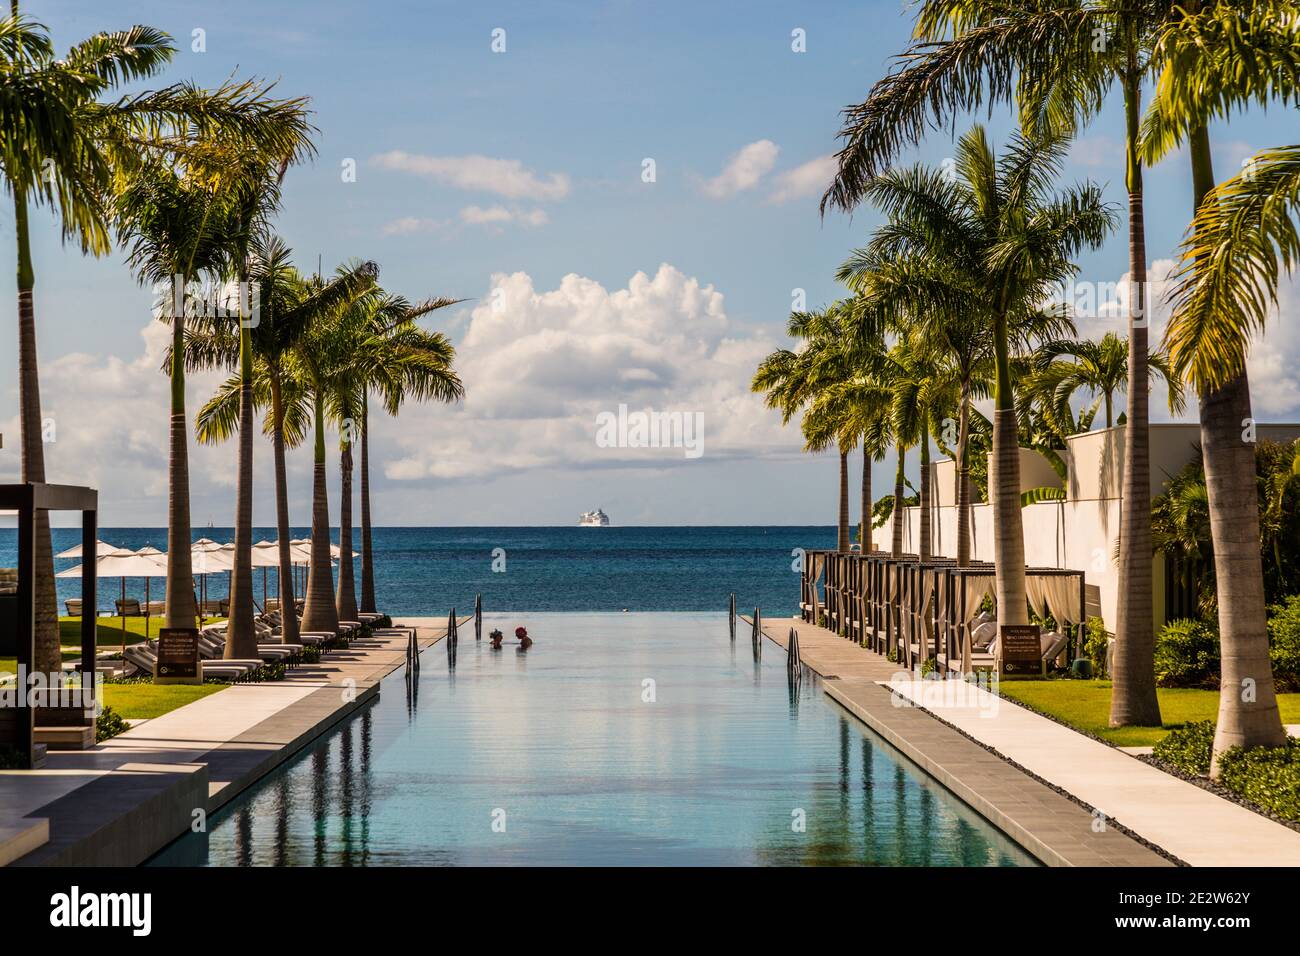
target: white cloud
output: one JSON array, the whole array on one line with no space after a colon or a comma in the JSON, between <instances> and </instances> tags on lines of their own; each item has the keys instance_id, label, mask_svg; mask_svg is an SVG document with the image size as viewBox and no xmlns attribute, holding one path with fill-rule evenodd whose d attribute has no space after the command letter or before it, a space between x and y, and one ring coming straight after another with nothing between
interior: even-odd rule
<instances>
[{"instance_id":1,"label":"white cloud","mask_svg":"<svg viewBox=\"0 0 1300 956\"><path fill-rule=\"evenodd\" d=\"M404 235L416 233L436 231L447 224L443 221L428 218L412 217L403 217L384 224L381 230L383 235L387 236L396 235Z\"/></svg>"},{"instance_id":2,"label":"white cloud","mask_svg":"<svg viewBox=\"0 0 1300 956\"><path fill-rule=\"evenodd\" d=\"M543 209L522 210L518 209L509 209L498 204L487 208L471 205L460 210L460 218L462 222L473 225L502 225L510 223L517 223L527 226L540 226L548 223L549 217Z\"/></svg>"},{"instance_id":3,"label":"white cloud","mask_svg":"<svg viewBox=\"0 0 1300 956\"><path fill-rule=\"evenodd\" d=\"M494 158L481 155L447 156L431 156L395 150L371 157L370 163L384 169L400 171L428 178L464 190L494 193L510 199L557 200L567 195L571 186L569 177L562 173L552 173L542 176L524 166L520 160Z\"/></svg>"},{"instance_id":4,"label":"white cloud","mask_svg":"<svg viewBox=\"0 0 1300 956\"><path fill-rule=\"evenodd\" d=\"M775 188L768 198L770 203L782 203L795 199L816 196L823 193L833 178L837 169L837 162L834 156L830 154L816 158L796 167L782 172L776 176Z\"/></svg>"},{"instance_id":5,"label":"white cloud","mask_svg":"<svg viewBox=\"0 0 1300 956\"><path fill-rule=\"evenodd\" d=\"M724 199L755 187L774 166L780 148L770 140L764 139L746 145L733 155L719 175L705 182L702 186L703 194L714 199Z\"/></svg>"},{"instance_id":6,"label":"white cloud","mask_svg":"<svg viewBox=\"0 0 1300 956\"><path fill-rule=\"evenodd\" d=\"M538 290L526 272L493 275L489 289L470 314L468 330L458 346L457 363L467 396L459 408L417 406L404 411L392 435L400 451L386 457L385 477L394 481L494 476L520 469L555 467L664 467L684 460L659 448L600 448L595 443L596 416L626 403L630 408L703 413L705 457L746 455L762 448L797 447L798 436L782 430L777 419L748 388L755 366L776 345L765 336L737 331L727 317L721 293L665 263L653 276L637 272L623 289L610 290L591 279L569 273L554 290Z\"/></svg>"}]
</instances>

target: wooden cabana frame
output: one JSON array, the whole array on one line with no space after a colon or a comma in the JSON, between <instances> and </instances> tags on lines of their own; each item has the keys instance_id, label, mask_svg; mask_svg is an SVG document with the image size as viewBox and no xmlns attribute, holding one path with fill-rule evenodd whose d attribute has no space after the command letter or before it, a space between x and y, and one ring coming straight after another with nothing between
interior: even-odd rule
<instances>
[{"instance_id":1,"label":"wooden cabana frame","mask_svg":"<svg viewBox=\"0 0 1300 956\"><path fill-rule=\"evenodd\" d=\"M882 655L894 655L901 665L911 668L931 657L942 670L960 659L966 629L976 609L967 607L966 582L971 577L995 577L995 564L980 561L960 568L952 557L934 557L923 563L917 554L894 555L885 551L862 552L806 551L801 580L801 615L805 621L823 626ZM1057 568L1027 568L1026 577L1078 577L1080 620L1074 621L1076 634L1068 637L1072 654L1076 654L1086 630L1086 577L1083 571Z\"/></svg>"},{"instance_id":2,"label":"wooden cabana frame","mask_svg":"<svg viewBox=\"0 0 1300 956\"><path fill-rule=\"evenodd\" d=\"M96 603L97 491L85 487L36 483L0 485L0 510L16 511L18 519L18 573L16 621L17 663L20 674L30 675L34 665L35 611L34 590L35 568L35 517L37 511L80 511L81 516L83 560L82 586L81 669L83 682L89 679L89 702L94 706L96 663ZM16 689L17 707L0 710L0 743L9 745L17 752L20 763L27 769L39 766L42 760L35 743L37 709L29 706L27 688L20 684Z\"/></svg>"}]
</instances>

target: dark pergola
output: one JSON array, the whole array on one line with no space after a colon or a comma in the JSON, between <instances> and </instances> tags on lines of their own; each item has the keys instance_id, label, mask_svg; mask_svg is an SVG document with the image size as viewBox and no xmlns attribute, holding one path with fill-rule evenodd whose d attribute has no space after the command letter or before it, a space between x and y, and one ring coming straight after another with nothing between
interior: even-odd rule
<instances>
[{"instance_id":1,"label":"dark pergola","mask_svg":"<svg viewBox=\"0 0 1300 956\"><path fill-rule=\"evenodd\" d=\"M81 667L83 686L88 679L93 702L96 666L96 587L97 491L85 487L36 483L0 485L0 510L16 511L18 519L18 574L16 610L17 663L20 674L31 675L35 654L35 612L34 589L35 567L35 512L80 511L82 516L82 592ZM39 766L42 759L35 744L36 709L28 706L27 686L16 687L17 707L8 710L9 718L0 710L0 743L10 744L28 769Z\"/></svg>"}]
</instances>

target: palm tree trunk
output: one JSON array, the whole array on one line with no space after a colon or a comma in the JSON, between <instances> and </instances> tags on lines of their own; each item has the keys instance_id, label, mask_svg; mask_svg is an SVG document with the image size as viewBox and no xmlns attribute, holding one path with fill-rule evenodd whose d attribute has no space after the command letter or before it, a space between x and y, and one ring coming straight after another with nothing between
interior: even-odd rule
<instances>
[{"instance_id":1,"label":"palm tree trunk","mask_svg":"<svg viewBox=\"0 0 1300 956\"><path fill-rule=\"evenodd\" d=\"M1220 755L1230 747L1278 747L1287 741L1277 703L1268 644L1266 600L1263 577L1255 453L1242 431L1253 418L1247 373L1245 369L1223 388L1201 390L1199 405L1203 457L1209 508L1217 594L1221 655L1220 699L1210 776L1218 777ZM1195 206L1198 210L1215 185L1208 131L1204 126L1191 131L1189 138Z\"/></svg>"},{"instance_id":2,"label":"palm tree trunk","mask_svg":"<svg viewBox=\"0 0 1300 956\"><path fill-rule=\"evenodd\" d=\"M863 441L863 467L861 485L861 501L862 529L860 535L860 546L862 553L869 553L874 550L872 540L871 457L864 434Z\"/></svg>"},{"instance_id":3,"label":"palm tree trunk","mask_svg":"<svg viewBox=\"0 0 1300 956\"><path fill-rule=\"evenodd\" d=\"M903 554L904 490L905 446L900 442L897 447L897 462L894 491L891 527L891 556L896 559Z\"/></svg>"},{"instance_id":4,"label":"palm tree trunk","mask_svg":"<svg viewBox=\"0 0 1300 956\"><path fill-rule=\"evenodd\" d=\"M849 486L847 452L841 449L839 453L839 478L837 551L846 552L850 551L849 530L849 509L848 490Z\"/></svg>"},{"instance_id":5,"label":"palm tree trunk","mask_svg":"<svg viewBox=\"0 0 1300 956\"><path fill-rule=\"evenodd\" d=\"M330 532L326 478L326 464L323 399L318 385L314 390L315 451L314 456L311 556L301 631L337 633L338 619L334 599L330 547Z\"/></svg>"},{"instance_id":6,"label":"palm tree trunk","mask_svg":"<svg viewBox=\"0 0 1300 956\"><path fill-rule=\"evenodd\" d=\"M1136 64L1136 44L1129 42L1129 65L1123 85L1127 128L1127 184L1129 203L1130 290L1127 413L1120 525L1118 579L1122 583L1118 594L1110 726L1160 726L1161 719L1154 674L1153 592L1148 417L1148 333L1147 272L1142 171L1138 150L1140 107L1140 77Z\"/></svg>"},{"instance_id":7,"label":"palm tree trunk","mask_svg":"<svg viewBox=\"0 0 1300 956\"><path fill-rule=\"evenodd\" d=\"M997 372L994 419L992 425L993 450L989 478L990 498L993 505L995 581L999 625L1022 625L1028 623L1023 531L1020 497L1019 453L1017 419L1010 369L1007 315L1001 313L995 319L994 338Z\"/></svg>"},{"instance_id":8,"label":"palm tree trunk","mask_svg":"<svg viewBox=\"0 0 1300 956\"><path fill-rule=\"evenodd\" d=\"M922 563L931 560L931 498L929 436L929 431L922 412L922 419L920 441L920 480L919 484L920 538L918 555Z\"/></svg>"},{"instance_id":9,"label":"palm tree trunk","mask_svg":"<svg viewBox=\"0 0 1300 956\"><path fill-rule=\"evenodd\" d=\"M360 611L367 613L377 613L374 585L372 532L369 487L368 418L368 388L362 392L361 423L360 484L361 524L361 596Z\"/></svg>"},{"instance_id":10,"label":"palm tree trunk","mask_svg":"<svg viewBox=\"0 0 1300 956\"><path fill-rule=\"evenodd\" d=\"M234 565L231 581L227 638L224 655L228 659L256 659L258 655L257 639L254 624L254 606L251 555L253 496L253 446L254 416L252 388L253 367L251 332L242 313L243 294L241 290L240 345L240 394ZM241 274L241 283L247 283L247 276Z\"/></svg>"},{"instance_id":11,"label":"palm tree trunk","mask_svg":"<svg viewBox=\"0 0 1300 956\"><path fill-rule=\"evenodd\" d=\"M336 604L337 615L340 620L356 621L358 617L354 580L352 526L352 481L353 467L351 441L346 441L343 445L340 456L341 486L340 509L340 549Z\"/></svg>"},{"instance_id":12,"label":"palm tree trunk","mask_svg":"<svg viewBox=\"0 0 1300 956\"><path fill-rule=\"evenodd\" d=\"M42 483L46 481L34 308L34 271L31 260L25 192L15 186L14 194L17 247L17 283L18 301L21 482ZM35 618L33 666L39 672L53 674L61 672L61 647L52 545L48 512L41 510L34 513L34 610ZM94 608L85 608L83 613L94 614ZM94 560L94 556L86 556L84 560Z\"/></svg>"},{"instance_id":13,"label":"palm tree trunk","mask_svg":"<svg viewBox=\"0 0 1300 956\"><path fill-rule=\"evenodd\" d=\"M273 430L273 450L276 490L277 531L279 556L279 580L278 593L281 607L282 639L284 643L299 643L299 624L296 609L293 562L291 553L287 490L287 480L283 426L284 422L284 411L280 377L278 369L273 369L271 375Z\"/></svg>"},{"instance_id":14,"label":"palm tree trunk","mask_svg":"<svg viewBox=\"0 0 1300 956\"><path fill-rule=\"evenodd\" d=\"M191 556L192 540L188 471L188 431L185 407L184 329L185 321L183 308L172 317L173 332L171 378L169 449L169 493L167 574L165 584L165 610L166 626L170 629L195 629L197 616Z\"/></svg>"},{"instance_id":15,"label":"palm tree trunk","mask_svg":"<svg viewBox=\"0 0 1300 956\"><path fill-rule=\"evenodd\" d=\"M962 381L959 411L958 441L956 451L956 480L955 499L957 511L957 535L956 555L957 567L968 567L970 563L971 541L971 511L968 455L969 433L969 411L971 399L969 381Z\"/></svg>"}]
</instances>

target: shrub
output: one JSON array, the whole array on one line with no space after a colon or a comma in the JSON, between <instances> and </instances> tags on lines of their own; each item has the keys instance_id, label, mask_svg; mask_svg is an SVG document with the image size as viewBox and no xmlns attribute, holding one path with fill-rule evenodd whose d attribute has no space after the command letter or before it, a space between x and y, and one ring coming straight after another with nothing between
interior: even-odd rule
<instances>
[{"instance_id":1,"label":"shrub","mask_svg":"<svg viewBox=\"0 0 1300 956\"><path fill-rule=\"evenodd\" d=\"M1156 642L1154 659L1157 684L1162 687L1217 687L1219 678L1220 650L1217 629L1206 622L1189 619L1178 619L1166 624Z\"/></svg>"},{"instance_id":2,"label":"shrub","mask_svg":"<svg viewBox=\"0 0 1300 956\"><path fill-rule=\"evenodd\" d=\"M1275 680L1279 690L1300 690L1300 595L1293 595L1269 609L1268 629L1271 662Z\"/></svg>"},{"instance_id":3,"label":"shrub","mask_svg":"<svg viewBox=\"0 0 1300 956\"><path fill-rule=\"evenodd\" d=\"M1106 660L1110 636L1105 627L1104 620L1100 617L1095 616L1088 620L1082 656L1090 660L1093 666L1093 673L1095 677L1100 677L1106 674Z\"/></svg>"},{"instance_id":4,"label":"shrub","mask_svg":"<svg viewBox=\"0 0 1300 956\"><path fill-rule=\"evenodd\" d=\"M110 707L104 706L96 721L96 741L101 742L117 735L130 728L127 722Z\"/></svg>"},{"instance_id":5,"label":"shrub","mask_svg":"<svg viewBox=\"0 0 1300 956\"><path fill-rule=\"evenodd\" d=\"M1292 738L1282 746L1274 748L1231 748L1222 754L1220 760L1219 783L1233 792L1287 820L1300 821L1300 740Z\"/></svg>"},{"instance_id":6,"label":"shrub","mask_svg":"<svg viewBox=\"0 0 1300 956\"><path fill-rule=\"evenodd\" d=\"M1190 775L1207 775L1210 767L1215 727L1212 721L1197 721L1172 731L1154 746L1153 755L1156 759Z\"/></svg>"}]
</instances>

